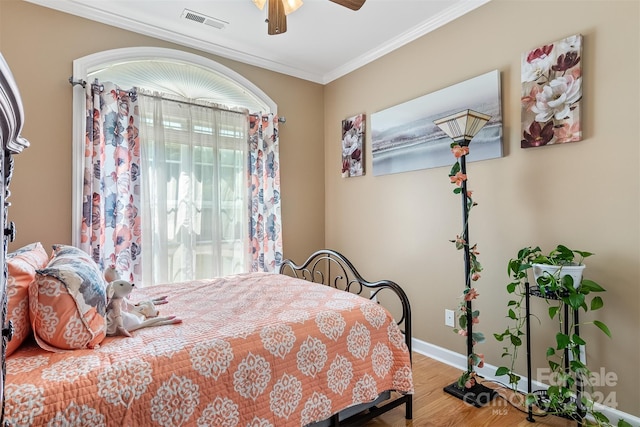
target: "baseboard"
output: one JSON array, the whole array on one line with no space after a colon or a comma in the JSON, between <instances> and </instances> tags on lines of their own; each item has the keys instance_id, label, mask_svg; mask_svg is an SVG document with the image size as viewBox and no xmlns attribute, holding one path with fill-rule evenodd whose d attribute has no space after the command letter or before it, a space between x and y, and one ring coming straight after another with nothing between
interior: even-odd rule
<instances>
[{"instance_id":1,"label":"baseboard","mask_svg":"<svg viewBox=\"0 0 640 427\"><path fill-rule=\"evenodd\" d=\"M414 338L412 340L412 348L415 352L456 368L462 371L466 370L467 364L466 357L467 356ZM635 416L601 404L595 403L594 408L601 412L615 425L620 418L632 425L640 427L640 418ZM501 383L505 383L505 377L496 377L495 373L498 367L485 363L483 368L477 368L477 373L486 380ZM527 389L527 378L523 376L518 384L518 390L526 393ZM532 381L533 389L547 389L547 385L537 381Z\"/></svg>"}]
</instances>

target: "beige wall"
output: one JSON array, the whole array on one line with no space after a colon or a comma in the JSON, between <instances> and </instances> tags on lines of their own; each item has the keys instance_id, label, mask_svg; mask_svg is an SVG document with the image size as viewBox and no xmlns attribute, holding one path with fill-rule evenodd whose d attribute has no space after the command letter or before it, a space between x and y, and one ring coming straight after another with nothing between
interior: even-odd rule
<instances>
[{"instance_id":1,"label":"beige wall","mask_svg":"<svg viewBox=\"0 0 640 427\"><path fill-rule=\"evenodd\" d=\"M470 228L471 239L478 243L485 271L478 285L481 328L489 340L481 346L489 363L499 365L500 347L491 335L504 329L506 264L521 246L538 244L548 249L560 242L596 253L585 274L607 288L605 307L597 316L614 330L612 340L584 331L592 345L588 354L590 366L617 373L619 384L604 393L615 392L620 410L640 416L640 346L640 248L639 106L639 5L637 1L494 1L442 28L324 87L203 53L245 76L274 99L288 122L281 127L281 162L285 256L299 260L321 246L333 247L351 258L366 278L393 278L407 290L413 306L415 338L462 353L464 342L443 325L443 310L456 307L463 287L461 254L448 242L460 230L459 201L447 180L448 167L377 177L372 176L370 148L365 148L367 176L347 179L340 178L340 120L358 113L370 114L497 68L501 72L504 128L504 158L469 164L469 184L479 205L473 212ZM147 45L195 51L16 0L0 0L0 50L12 69L21 90L27 119L23 133L33 145L16 159L9 218L17 223L18 237L9 249L37 240L46 245L71 242L71 88L67 81L75 58L113 48ZM577 33L584 34L584 140L579 143L525 150L519 149L519 57L524 50ZM324 123L324 132L307 132L310 125ZM478 52L468 51L471 41L482 47ZM542 349L548 344L536 338Z\"/></svg>"},{"instance_id":2,"label":"beige wall","mask_svg":"<svg viewBox=\"0 0 640 427\"><path fill-rule=\"evenodd\" d=\"M585 274L606 287L605 308L596 315L613 329L613 340L589 327L582 328L589 341L588 364L597 371L602 367L619 375L618 386L602 390L615 393L620 410L640 416L640 313L639 144L640 11L638 1L494 1L325 87L325 112L326 245L338 249L351 258L366 278L392 277L407 290L412 304L414 337L465 354L465 342L444 325L444 308L455 308L464 287L462 255L449 241L461 231L460 199L452 194L446 167L376 177L372 175L370 147L366 147L366 176L346 179L340 177L340 119L366 112L370 131L370 114L495 69L501 71L504 144L504 158L468 163L469 184L479 205L473 210L470 225L471 243L478 242L484 273L477 285L480 295L476 306L481 312L479 328L488 338L478 348L491 364L499 365L502 347L492 335L505 329L507 262L522 246L539 245L548 251L558 243L593 252ZM584 36L583 142L524 150L520 148L520 56L523 51L578 33ZM549 344L535 336L539 330L552 337L556 335L545 322L532 333L541 355ZM537 303L544 320L544 307ZM542 356L539 367L546 365Z\"/></svg>"},{"instance_id":3,"label":"beige wall","mask_svg":"<svg viewBox=\"0 0 640 427\"><path fill-rule=\"evenodd\" d=\"M33 241L42 241L46 248L53 243L71 243L72 109L72 86L67 82L72 73L73 60L96 52L123 47L152 46L180 49L209 57L234 70L258 86L277 103L279 113L287 118L286 124L281 126L281 168L282 192L288 196L282 203L282 216L285 223L283 239L287 257L300 260L324 244L323 132L307 132L309 123L323 123L322 85L279 74L104 25L18 0L0 0L0 50L11 68L21 92L26 118L23 134L33 145L15 160L16 167L12 184L10 218L17 224L17 239L9 248L16 248Z\"/></svg>"}]
</instances>

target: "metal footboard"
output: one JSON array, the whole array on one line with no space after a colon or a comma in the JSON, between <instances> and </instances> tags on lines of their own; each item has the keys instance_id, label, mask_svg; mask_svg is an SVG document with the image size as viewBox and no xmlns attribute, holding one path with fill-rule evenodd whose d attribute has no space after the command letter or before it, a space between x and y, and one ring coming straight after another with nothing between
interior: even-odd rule
<instances>
[{"instance_id":1,"label":"metal footboard","mask_svg":"<svg viewBox=\"0 0 640 427\"><path fill-rule=\"evenodd\" d=\"M405 341L411 355L411 312L409 300L403 289L395 282L388 280L369 282L362 277L352 263L344 256L336 251L329 249L323 249L314 253L303 263L299 265L288 259L284 260L280 268L279 273L322 284L353 293L378 302L390 312L404 335ZM338 413L325 423L316 425L345 426L359 426L368 420L372 419L398 406L405 404L405 419L412 419L412 395L400 395L390 400L386 400L378 405L376 401L357 414L343 418Z\"/></svg>"}]
</instances>

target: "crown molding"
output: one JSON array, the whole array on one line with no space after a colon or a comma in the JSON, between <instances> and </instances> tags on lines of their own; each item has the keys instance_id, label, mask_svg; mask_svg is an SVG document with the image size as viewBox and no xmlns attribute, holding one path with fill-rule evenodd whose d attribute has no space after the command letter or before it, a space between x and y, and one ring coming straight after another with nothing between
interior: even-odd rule
<instances>
[{"instance_id":1,"label":"crown molding","mask_svg":"<svg viewBox=\"0 0 640 427\"><path fill-rule=\"evenodd\" d=\"M388 40L385 44L381 45L377 48L366 53L324 75L322 83L326 84L353 71L433 31L445 25L487 3L492 0L470 0L463 2L458 2L432 18L408 30L394 39Z\"/></svg>"},{"instance_id":2,"label":"crown molding","mask_svg":"<svg viewBox=\"0 0 640 427\"><path fill-rule=\"evenodd\" d=\"M75 0L24 0L28 2L133 32L195 49L222 57L316 83L326 84L343 76L381 57L485 4L492 0L470 0L458 2L437 15L419 25L414 27L397 37L364 54L325 74L314 73L251 54L238 49L231 48L214 43L207 42L137 20L130 17L113 14L91 7L90 2Z\"/></svg>"}]
</instances>

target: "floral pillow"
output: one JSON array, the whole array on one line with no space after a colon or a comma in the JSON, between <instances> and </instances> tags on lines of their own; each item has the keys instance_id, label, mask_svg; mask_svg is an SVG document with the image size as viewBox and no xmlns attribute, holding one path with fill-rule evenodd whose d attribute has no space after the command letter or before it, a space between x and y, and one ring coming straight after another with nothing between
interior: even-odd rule
<instances>
[{"instance_id":1,"label":"floral pillow","mask_svg":"<svg viewBox=\"0 0 640 427\"><path fill-rule=\"evenodd\" d=\"M56 351L89 348L96 348L106 336L106 282L96 263L83 251L74 247L65 245L54 245L51 260L45 268L37 270L35 279L29 289L29 307L32 326L36 340L41 347L47 350Z\"/></svg>"},{"instance_id":2,"label":"floral pillow","mask_svg":"<svg viewBox=\"0 0 640 427\"><path fill-rule=\"evenodd\" d=\"M11 355L21 344L31 332L31 327L29 315L29 287L31 283L35 278L36 270L45 267L50 258L40 242L36 242L23 247L7 255L7 321L11 321L13 325L13 338L7 343L6 352L6 356Z\"/></svg>"}]
</instances>

